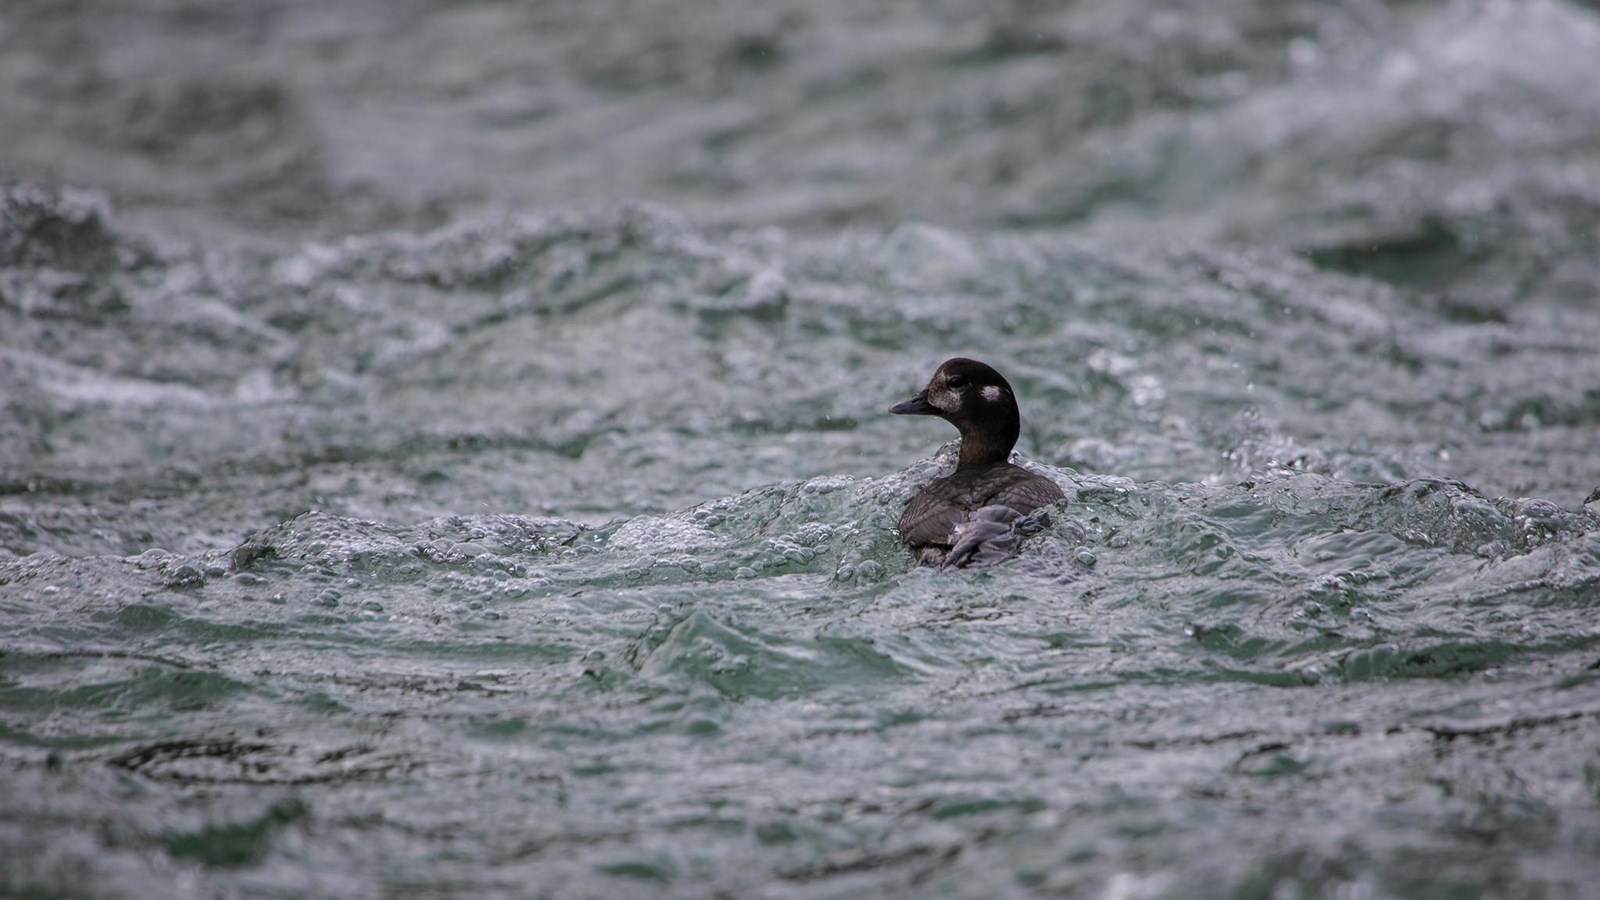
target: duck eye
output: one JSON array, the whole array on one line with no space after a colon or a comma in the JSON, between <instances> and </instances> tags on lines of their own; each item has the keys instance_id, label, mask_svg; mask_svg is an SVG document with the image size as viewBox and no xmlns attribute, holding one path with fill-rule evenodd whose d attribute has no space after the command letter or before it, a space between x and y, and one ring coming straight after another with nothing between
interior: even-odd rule
<instances>
[{"instance_id":1,"label":"duck eye","mask_svg":"<svg viewBox=\"0 0 1600 900\"><path fill-rule=\"evenodd\" d=\"M947 377L946 383L949 387L958 389L964 387L968 380L963 376L958 374Z\"/></svg>"}]
</instances>

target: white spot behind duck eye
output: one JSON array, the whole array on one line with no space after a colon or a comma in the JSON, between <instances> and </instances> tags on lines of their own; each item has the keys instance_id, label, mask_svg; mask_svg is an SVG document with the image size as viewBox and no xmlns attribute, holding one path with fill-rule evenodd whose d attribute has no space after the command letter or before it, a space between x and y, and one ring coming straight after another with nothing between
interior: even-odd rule
<instances>
[{"instance_id":1,"label":"white spot behind duck eye","mask_svg":"<svg viewBox=\"0 0 1600 900\"><path fill-rule=\"evenodd\" d=\"M981 392L983 399L990 402L998 401L1001 397L1001 390L998 386L990 385L984 387Z\"/></svg>"}]
</instances>

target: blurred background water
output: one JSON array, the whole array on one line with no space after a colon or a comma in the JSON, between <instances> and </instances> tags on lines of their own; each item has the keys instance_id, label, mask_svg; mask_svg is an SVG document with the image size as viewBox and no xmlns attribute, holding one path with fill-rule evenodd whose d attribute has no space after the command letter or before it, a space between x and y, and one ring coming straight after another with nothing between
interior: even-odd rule
<instances>
[{"instance_id":1,"label":"blurred background water","mask_svg":"<svg viewBox=\"0 0 1600 900\"><path fill-rule=\"evenodd\" d=\"M82 0L7 4L0 17L0 893L8 896L1600 897L1600 6L1579 0L793 3ZM1019 389L1025 459L1063 484L1071 502L1020 560L981 573L914 570L891 529L907 496L953 460L948 426L884 414L956 354L990 361Z\"/></svg>"}]
</instances>

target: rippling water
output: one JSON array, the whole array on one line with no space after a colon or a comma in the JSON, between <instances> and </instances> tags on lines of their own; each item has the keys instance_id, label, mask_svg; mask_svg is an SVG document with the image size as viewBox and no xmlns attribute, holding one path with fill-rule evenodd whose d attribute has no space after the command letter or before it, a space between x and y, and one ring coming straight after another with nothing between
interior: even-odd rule
<instances>
[{"instance_id":1,"label":"rippling water","mask_svg":"<svg viewBox=\"0 0 1600 900\"><path fill-rule=\"evenodd\" d=\"M387 20L358 2L325 17L292 4L252 17L149 9L214 37L161 83L118 86L0 53L0 121L27 121L48 95L84 100L46 129L0 137L27 176L0 200L0 894L30 896L1587 897L1600 882L1600 305L1596 305L1595 92L1580 89L1600 27L1590 6L1546 4L1229 5L1227 17L1012 10L976 24L949 10L790 20L662 23L653 12L566 60L541 113L507 105L518 70L471 102L477 185L530 207L502 215L446 191L443 164L408 197L389 168L422 149L366 150L323 105L400 102L335 62L393 66L365 31ZM892 529L907 496L954 461L948 425L886 415L948 355L984 358L1007 375L1023 402L1022 462L1060 481L1070 500L1012 563L975 573L915 570ZM454 14L417 2L388 36L405 49L487 40L473 63L442 50L403 93L431 125L450 120L452 79L499 70L522 15L490 4ZM511 187L510 169L560 128L573 140L620 128L616 149L543 167L576 180ZM257 80L188 92L184 66L258 38ZM905 100L919 157L874 194L852 194L907 135L871 124ZM12 21L46 47L100 46L102 33L34 9ZM69 181L106 153L104 190L59 189L33 169L56 142ZM930 175L1004 163L1011 173L969 204L962 179L924 195ZM73 117L111 114L134 151L73 142ZM845 99L750 123L744 102L830 96ZM340 164L367 152L380 161L365 189L332 190ZM338 69L323 95L301 94L288 61ZM674 204L615 204L598 185L612 165L625 192ZM95 64L128 75L158 58L125 48ZM300 180L264 178L283 157L305 163ZM552 35L601 34L546 12ZM904 93L922 72L947 100ZM131 48L166 46L135 21ZM998 142L968 128L982 109ZM571 98L606 97L592 117Z\"/></svg>"}]
</instances>

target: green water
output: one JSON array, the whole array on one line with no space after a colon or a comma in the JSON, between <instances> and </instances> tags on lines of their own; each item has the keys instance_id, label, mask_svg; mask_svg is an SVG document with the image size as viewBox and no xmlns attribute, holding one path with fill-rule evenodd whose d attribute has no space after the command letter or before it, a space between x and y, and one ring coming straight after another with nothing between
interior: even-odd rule
<instances>
[{"instance_id":1,"label":"green water","mask_svg":"<svg viewBox=\"0 0 1600 900\"><path fill-rule=\"evenodd\" d=\"M1598 17L1583 3L1127 4L663 6L272 2L251 5L23 4L0 15L0 738L0 895L31 897L589 897L1578 898L1600 885L1600 353ZM1016 561L980 573L915 570L892 530L910 493L952 464L949 426L885 414L955 354L989 361L1015 385L1024 416L1021 461L1059 482L1070 499Z\"/></svg>"}]
</instances>

